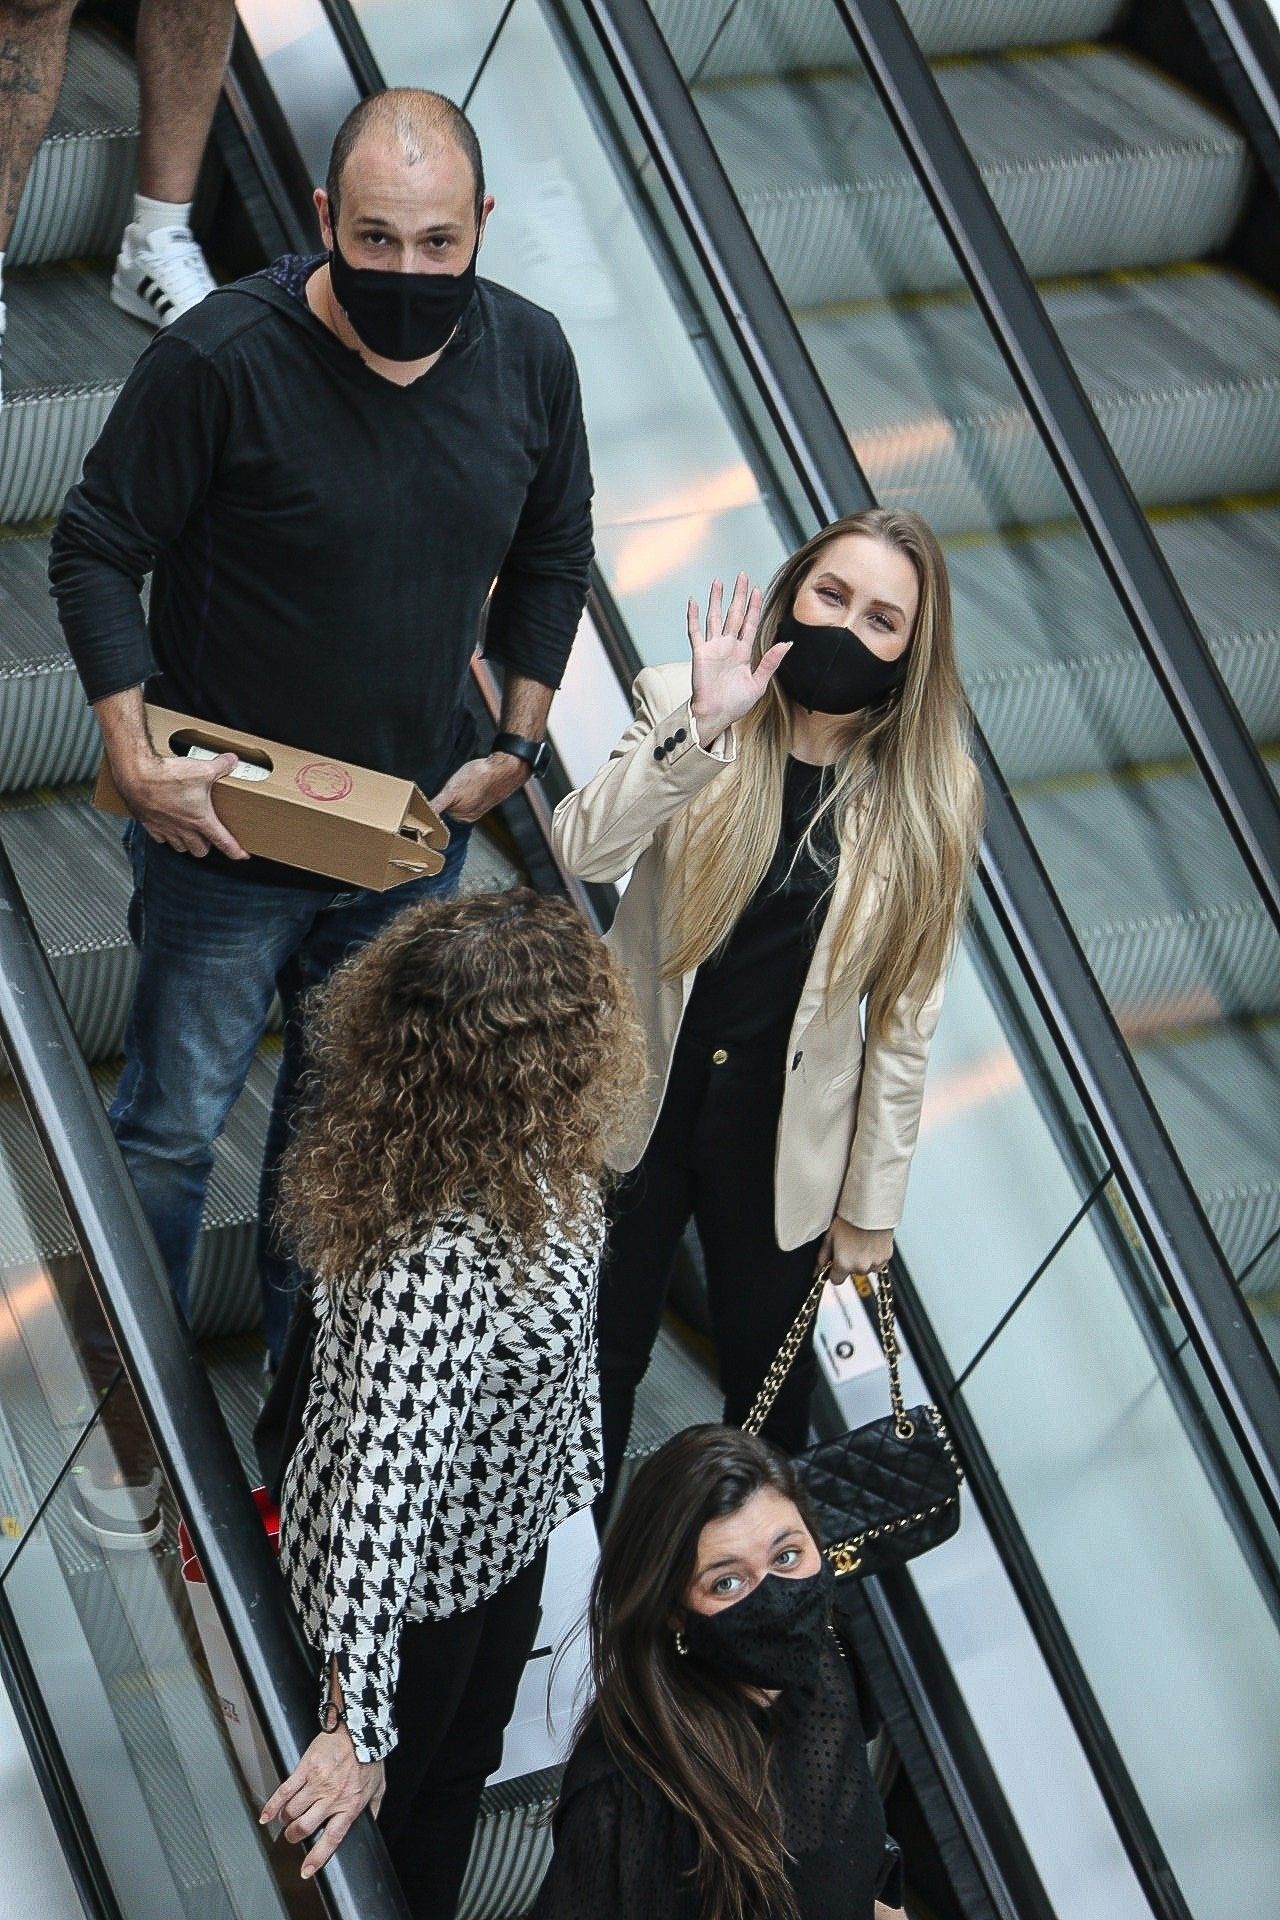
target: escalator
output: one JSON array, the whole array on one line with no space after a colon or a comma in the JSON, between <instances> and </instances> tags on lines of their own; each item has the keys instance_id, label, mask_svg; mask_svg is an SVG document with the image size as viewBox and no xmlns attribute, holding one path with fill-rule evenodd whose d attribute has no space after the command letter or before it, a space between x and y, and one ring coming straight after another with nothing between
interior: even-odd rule
<instances>
[{"instance_id":1,"label":"escalator","mask_svg":"<svg viewBox=\"0 0 1280 1920\"><path fill-rule=\"evenodd\" d=\"M970 1471L960 1538L896 1579L869 1584L866 1633L922 1833L918 1913L1041 1920L1226 1920L1280 1880L1277 1526L1264 1477L1274 1381L1234 1320L1237 1282L1270 1341L1280 1325L1280 1186L1274 1137L1280 993L1274 929L915 178L830 0L658 0L669 64L687 80L712 161L673 190L670 72L651 98L609 36L638 0L480 0L437 10L386 0L289 8L242 0L243 40L216 160L244 197L262 137L281 167L253 239L227 246L224 274L281 247L340 113L378 81L438 86L468 105L499 200L482 268L560 313L579 359L597 477L599 578L552 728L564 777L585 779L627 719L627 674L680 653L684 595L742 564L763 578L818 511L806 470L804 380L776 327L768 369L743 347L769 276L745 260L746 300L723 299L698 240L721 164L871 488L927 512L949 547L966 679L997 770L1017 796L1007 860L989 853L937 1047L900 1254L914 1391L942 1400ZM1276 484L1280 317L1241 255L1265 185L1240 128L1134 51L1115 0L916 0L906 9L1259 745L1280 740ZM251 1830L184 1610L172 1546L120 1575L71 1526L69 1471L111 1423L83 1370L85 1225L28 1098L0 1087L4 1511L0 1518L0 1628L22 1644L91 1900L103 1911L267 1915L312 1899ZM130 192L137 98L128 54L107 26L77 25L66 87L13 238L0 443L0 832L102 1096L113 1081L133 963L123 924L129 886L115 830L86 805L96 741L46 599L47 524L147 334L105 301L106 267ZM275 1063L269 1040L220 1147L192 1296L205 1361L243 1457L258 1390L252 1257L258 1153ZM468 1900L476 1920L523 1912L545 1850L549 1773L492 1789ZM715 1403L695 1347L666 1339L632 1435L640 1451ZM834 1330L824 1417L849 1423L879 1412L880 1372L841 1370ZM1178 1154L1147 1179L1152 1133L1106 1032L1118 1022ZM163 1447L167 1541L201 1489ZM198 1386L173 1372L142 1400L154 1434ZM475 883L501 883L513 849L477 839ZM124 1819L93 1798L103 1754ZM113 1320L135 1387L146 1366ZM1099 1027L1072 1017L1095 993Z\"/></svg>"}]
</instances>

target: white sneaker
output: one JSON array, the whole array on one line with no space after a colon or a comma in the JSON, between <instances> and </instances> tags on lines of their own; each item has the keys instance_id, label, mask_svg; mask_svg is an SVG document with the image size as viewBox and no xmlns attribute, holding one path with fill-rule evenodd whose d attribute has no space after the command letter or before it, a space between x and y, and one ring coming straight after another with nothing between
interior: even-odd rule
<instances>
[{"instance_id":1,"label":"white sneaker","mask_svg":"<svg viewBox=\"0 0 1280 1920\"><path fill-rule=\"evenodd\" d=\"M142 237L132 224L125 229L111 285L111 301L127 313L154 326L164 327L199 303L216 286L200 247L187 227L160 228Z\"/></svg>"}]
</instances>

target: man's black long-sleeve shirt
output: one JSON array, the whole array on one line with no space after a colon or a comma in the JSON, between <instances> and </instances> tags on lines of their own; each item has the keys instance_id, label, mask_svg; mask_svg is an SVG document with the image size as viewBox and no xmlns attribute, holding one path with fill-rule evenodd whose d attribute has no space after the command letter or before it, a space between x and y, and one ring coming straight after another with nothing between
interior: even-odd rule
<instances>
[{"instance_id":1,"label":"man's black long-sleeve shirt","mask_svg":"<svg viewBox=\"0 0 1280 1920\"><path fill-rule=\"evenodd\" d=\"M482 280L441 360L414 384L402 388L374 373L310 312L303 287L318 261L291 258L209 297L153 340L124 387L55 528L50 573L65 635L90 701L145 682L149 699L216 722L415 780L430 795L474 748L460 699L485 600L496 578L484 650L508 668L554 687L559 683L584 603L591 550L591 483L575 365L557 320L510 291ZM138 597L146 573L153 574L148 620Z\"/></svg>"}]
</instances>

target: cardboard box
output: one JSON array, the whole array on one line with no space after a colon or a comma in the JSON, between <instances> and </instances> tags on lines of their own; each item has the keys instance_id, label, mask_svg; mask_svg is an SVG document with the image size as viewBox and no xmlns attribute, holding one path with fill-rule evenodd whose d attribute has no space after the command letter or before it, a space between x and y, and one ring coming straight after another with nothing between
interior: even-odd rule
<instances>
[{"instance_id":1,"label":"cardboard box","mask_svg":"<svg viewBox=\"0 0 1280 1920\"><path fill-rule=\"evenodd\" d=\"M441 871L449 831L414 783L147 704L146 713L151 740L159 754L208 758L228 750L238 754L241 765L215 782L211 791L216 814L247 852L357 886L382 891ZM94 791L94 804L111 814L128 814L104 757Z\"/></svg>"}]
</instances>

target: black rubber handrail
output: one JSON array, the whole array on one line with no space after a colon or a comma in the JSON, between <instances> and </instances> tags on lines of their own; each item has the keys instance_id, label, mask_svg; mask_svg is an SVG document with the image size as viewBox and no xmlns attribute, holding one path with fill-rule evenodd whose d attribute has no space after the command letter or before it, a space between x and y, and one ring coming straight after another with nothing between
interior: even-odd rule
<instances>
[{"instance_id":1,"label":"black rubber handrail","mask_svg":"<svg viewBox=\"0 0 1280 1920\"><path fill-rule=\"evenodd\" d=\"M978 736L988 815L978 873L1153 1257L1264 1504L1280 1523L1280 1379L1264 1343L998 769ZM571 8L587 20L651 154L708 283L820 523L875 503L873 495L646 0L552 0L563 26L572 33Z\"/></svg>"},{"instance_id":2,"label":"black rubber handrail","mask_svg":"<svg viewBox=\"0 0 1280 1920\"><path fill-rule=\"evenodd\" d=\"M1183 0L1189 18L1216 69L1274 193L1280 196L1280 22L1266 0Z\"/></svg>"},{"instance_id":3,"label":"black rubber handrail","mask_svg":"<svg viewBox=\"0 0 1280 1920\"><path fill-rule=\"evenodd\" d=\"M304 1646L243 1470L191 1333L177 1311L162 1263L6 852L0 844L0 1041L61 1197L97 1296L165 1475L190 1530L206 1580L274 1761L284 1777L318 1728L319 1680ZM315 1883L333 1920L409 1920L406 1905L372 1820L361 1818Z\"/></svg>"},{"instance_id":4,"label":"black rubber handrail","mask_svg":"<svg viewBox=\"0 0 1280 1920\"><path fill-rule=\"evenodd\" d=\"M831 0L896 132L1088 537L1274 924L1280 929L1280 797L1135 495L994 203L925 57L904 19L898 0Z\"/></svg>"}]
</instances>

